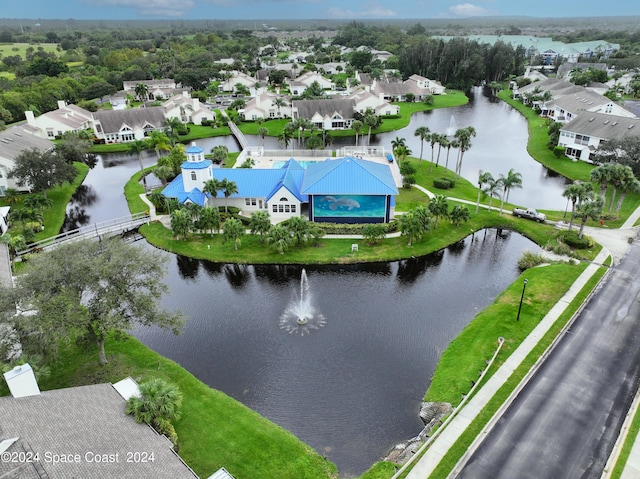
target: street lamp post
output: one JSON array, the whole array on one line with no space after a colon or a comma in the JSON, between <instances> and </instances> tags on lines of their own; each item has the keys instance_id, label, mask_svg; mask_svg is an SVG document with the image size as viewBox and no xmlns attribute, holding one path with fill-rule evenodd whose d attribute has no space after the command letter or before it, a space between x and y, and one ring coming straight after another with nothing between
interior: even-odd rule
<instances>
[{"instance_id":1,"label":"street lamp post","mask_svg":"<svg viewBox=\"0 0 640 479\"><path fill-rule=\"evenodd\" d=\"M519 321L523 300L525 292L525 289L528 282L528 279L524 279L523 286L523 288L519 305L516 321Z\"/></svg>"}]
</instances>

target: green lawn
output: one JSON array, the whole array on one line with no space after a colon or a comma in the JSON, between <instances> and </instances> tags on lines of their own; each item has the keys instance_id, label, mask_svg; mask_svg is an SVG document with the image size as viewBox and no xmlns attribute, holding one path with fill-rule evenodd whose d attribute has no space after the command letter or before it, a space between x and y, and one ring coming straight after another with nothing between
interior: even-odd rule
<instances>
[{"instance_id":1,"label":"green lawn","mask_svg":"<svg viewBox=\"0 0 640 479\"><path fill-rule=\"evenodd\" d=\"M223 465L236 479L275 478L336 478L336 467L287 431L267 420L228 396L207 386L174 362L156 353L128 335L118 335L109 337L105 347L110 364L99 366L97 351L92 344L69 342L61 351L57 360L51 367L55 372L50 379L41 382L42 390L117 381L128 376L140 382L150 378L159 377L177 385L183 394L182 415L175 425L179 440L179 454L200 477L207 477Z\"/></svg>"},{"instance_id":2,"label":"green lawn","mask_svg":"<svg viewBox=\"0 0 640 479\"><path fill-rule=\"evenodd\" d=\"M28 43L0 43L0 56L4 57L18 55L24 60L26 57L27 49L31 47L36 51L42 48L45 52L57 54L58 43L36 43L32 44Z\"/></svg>"}]
</instances>

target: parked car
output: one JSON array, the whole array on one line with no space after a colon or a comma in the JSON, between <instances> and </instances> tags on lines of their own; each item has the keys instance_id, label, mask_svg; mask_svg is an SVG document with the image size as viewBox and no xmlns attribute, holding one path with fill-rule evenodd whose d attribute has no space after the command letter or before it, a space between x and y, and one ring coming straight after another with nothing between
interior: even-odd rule
<instances>
[{"instance_id":1,"label":"parked car","mask_svg":"<svg viewBox=\"0 0 640 479\"><path fill-rule=\"evenodd\" d=\"M514 216L533 220L537 221L541 223L546 221L546 215L538 212L534 209L529 208L527 209L514 208L512 213Z\"/></svg>"}]
</instances>

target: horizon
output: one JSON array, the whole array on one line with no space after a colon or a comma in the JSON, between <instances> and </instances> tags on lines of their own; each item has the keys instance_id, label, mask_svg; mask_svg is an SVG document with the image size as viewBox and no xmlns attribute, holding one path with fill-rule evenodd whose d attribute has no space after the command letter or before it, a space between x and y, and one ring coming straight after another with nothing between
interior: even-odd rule
<instances>
[{"instance_id":1,"label":"horizon","mask_svg":"<svg viewBox=\"0 0 640 479\"><path fill-rule=\"evenodd\" d=\"M540 0L534 3L516 4L509 0L470 0L474 3L461 3L457 0L396 0L392 3L373 0L353 0L347 4L342 0L223 0L102 0L98 5L90 0L61 0L55 3L48 0L31 0L27 2L12 2L3 6L2 20L32 20L36 21L55 20L95 21L126 20L172 20L275 21L349 21L353 20L384 21L488 19L524 18L533 20L571 18L622 18L640 15L640 4L627 0L619 0L615 11L624 13L612 16L610 6L603 4L586 5L580 0L566 0L562 2L551 0ZM252 18L246 18L249 11Z\"/></svg>"}]
</instances>

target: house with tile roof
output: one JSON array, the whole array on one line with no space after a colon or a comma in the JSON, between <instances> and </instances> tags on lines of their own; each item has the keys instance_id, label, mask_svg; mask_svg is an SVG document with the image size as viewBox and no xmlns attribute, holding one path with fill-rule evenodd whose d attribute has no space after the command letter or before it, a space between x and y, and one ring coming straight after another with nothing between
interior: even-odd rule
<instances>
[{"instance_id":1,"label":"house with tile roof","mask_svg":"<svg viewBox=\"0 0 640 479\"><path fill-rule=\"evenodd\" d=\"M92 113L73 104L66 104L66 101L59 100L57 109L35 117L33 111L24 111L28 125L34 128L34 134L42 138L54 139L69 131L73 131L77 132L92 128Z\"/></svg>"},{"instance_id":2,"label":"house with tile roof","mask_svg":"<svg viewBox=\"0 0 640 479\"><path fill-rule=\"evenodd\" d=\"M3 131L0 131L0 196L4 196L6 189L10 188L22 191L30 191L29 185L18 186L14 178L9 178L8 174L15 166L15 159L24 151L34 149L34 148L43 153L54 148L54 143L33 133L33 129L28 125L24 124L10 127Z\"/></svg>"},{"instance_id":3,"label":"house with tile roof","mask_svg":"<svg viewBox=\"0 0 640 479\"><path fill-rule=\"evenodd\" d=\"M174 79L156 79L152 80L123 81L123 93L122 97L127 94L135 96L135 90L138 84L143 84L147 86L148 90L147 96L149 101L164 100L173 96L186 92L188 93L191 89L178 86Z\"/></svg>"},{"instance_id":4,"label":"house with tile roof","mask_svg":"<svg viewBox=\"0 0 640 479\"><path fill-rule=\"evenodd\" d=\"M0 477L25 479L112 478L198 479L197 475L186 465L173 449L170 441L146 424L138 424L131 415L125 414L125 400L131 388L121 382L114 384L99 384L39 392L37 385L25 391L22 384L11 389L14 396L0 397L0 452L16 459L15 461L0 461ZM22 365L15 375L15 369L5 374L7 381L28 381L29 365ZM127 383L135 383L129 379Z\"/></svg>"},{"instance_id":5,"label":"house with tile roof","mask_svg":"<svg viewBox=\"0 0 640 479\"><path fill-rule=\"evenodd\" d=\"M162 106L158 107L137 108L121 110L99 110L93 114L93 126L95 137L107 143L121 143L144 139L150 132L164 129L165 114L165 110Z\"/></svg>"},{"instance_id":6,"label":"house with tile roof","mask_svg":"<svg viewBox=\"0 0 640 479\"><path fill-rule=\"evenodd\" d=\"M283 95L279 95L266 91L248 100L244 108L238 110L238 112L244 119L249 120L283 118L290 118L292 115L290 97ZM278 108L276 105L276 98L282 98L286 104Z\"/></svg>"},{"instance_id":7,"label":"house with tile roof","mask_svg":"<svg viewBox=\"0 0 640 479\"><path fill-rule=\"evenodd\" d=\"M289 86L292 96L301 96L312 83L317 82L323 90L332 90L336 88L332 81L328 79L316 72L309 71L302 74L293 80L289 81Z\"/></svg>"},{"instance_id":8,"label":"house with tile roof","mask_svg":"<svg viewBox=\"0 0 640 479\"><path fill-rule=\"evenodd\" d=\"M595 112L585 112L563 126L561 130L558 145L566 148L565 154L570 157L586 161L592 161L591 156L598 148L603 141L614 139L619 139L631 137L640 137L640 119Z\"/></svg>"},{"instance_id":9,"label":"house with tile roof","mask_svg":"<svg viewBox=\"0 0 640 479\"><path fill-rule=\"evenodd\" d=\"M387 222L393 217L398 190L389 162L383 163L346 156L342 158L299 162L292 158L273 164L271 168L235 168L231 169L211 168L203 164L194 172L195 165L190 165L188 161L182 164L182 172L162 192L164 196L177 199L181 203L193 203L212 206L232 206L238 208L245 217L262 210L269 212L272 220L278 222L294 216L304 216L316 222L363 223ZM235 182L238 192L226 198L210 196L202 193L205 181L212 178Z\"/></svg>"},{"instance_id":10,"label":"house with tile roof","mask_svg":"<svg viewBox=\"0 0 640 479\"><path fill-rule=\"evenodd\" d=\"M350 127L354 119L354 113L356 104L354 99L335 98L330 99L308 100L296 100L292 101L292 119L303 118L311 121L317 128L327 130L346 129Z\"/></svg>"}]
</instances>

